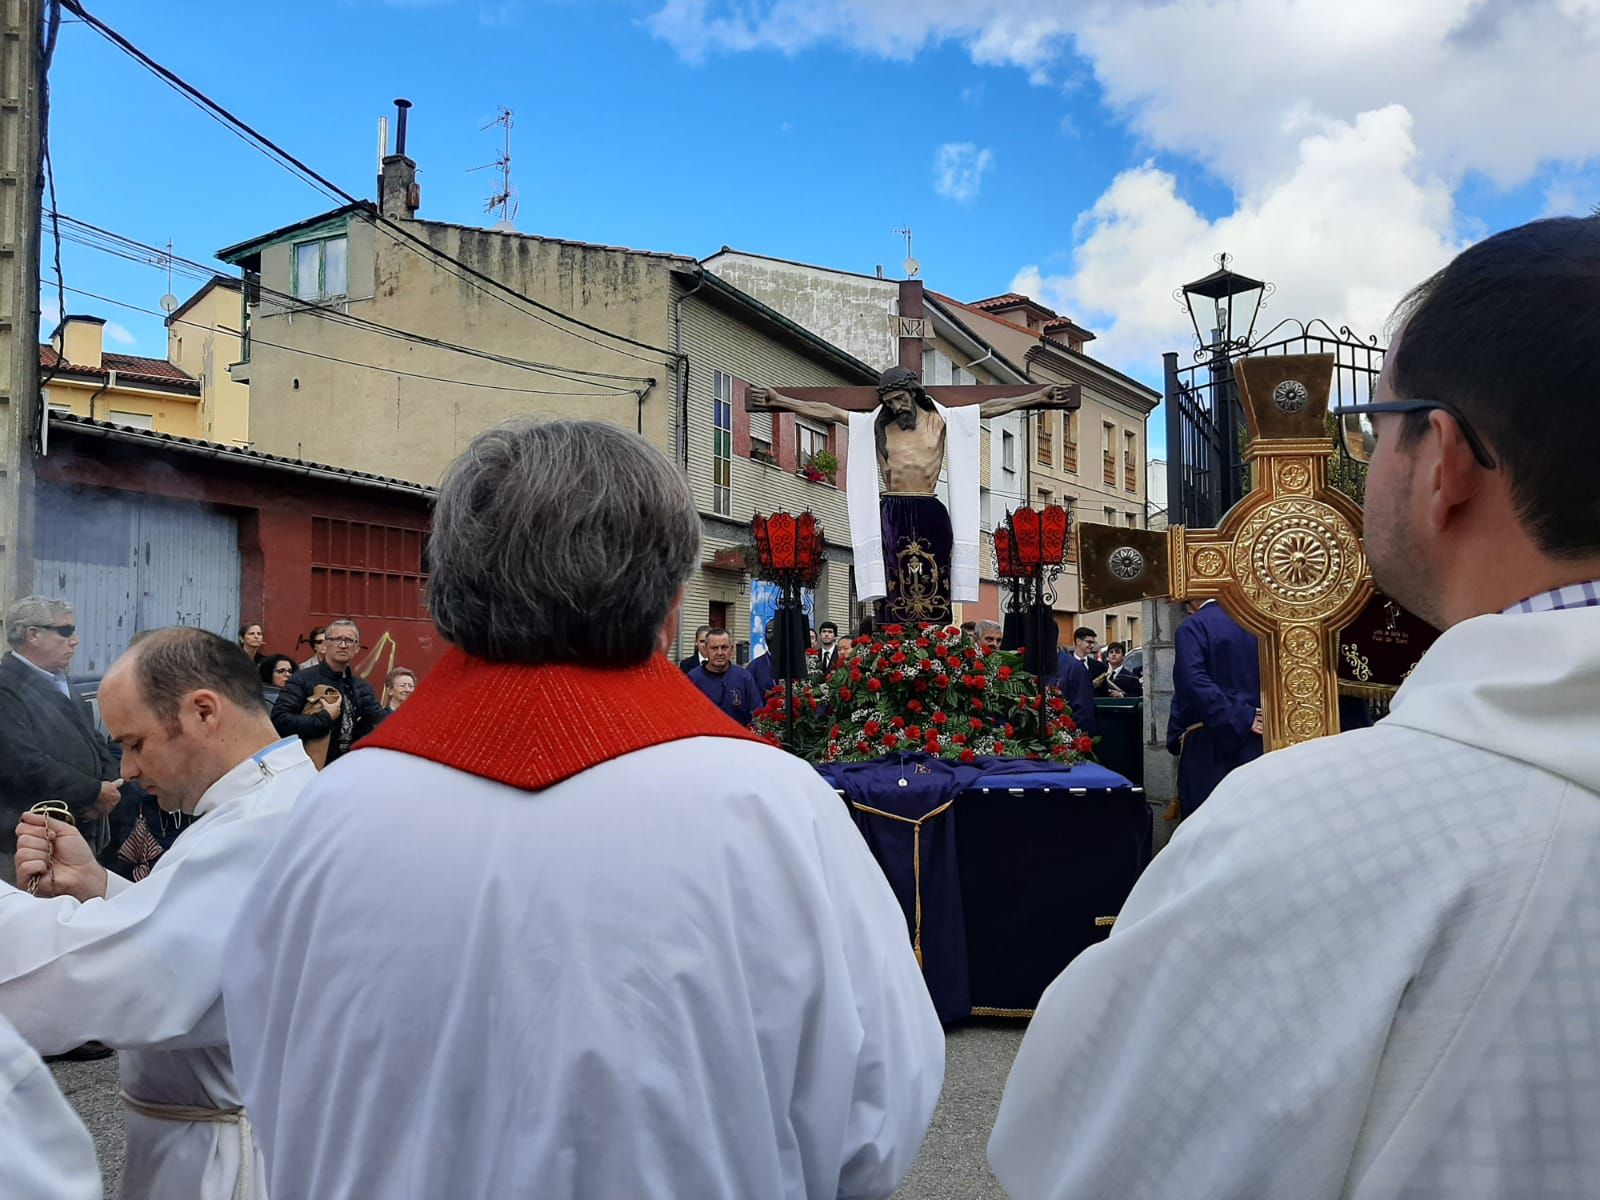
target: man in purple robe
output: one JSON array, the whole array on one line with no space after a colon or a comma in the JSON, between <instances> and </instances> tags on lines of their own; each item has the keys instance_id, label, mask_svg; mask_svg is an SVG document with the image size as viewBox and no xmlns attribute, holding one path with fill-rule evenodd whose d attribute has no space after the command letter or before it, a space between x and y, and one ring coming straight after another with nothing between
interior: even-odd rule
<instances>
[{"instance_id":1,"label":"man in purple robe","mask_svg":"<svg viewBox=\"0 0 1600 1200\"><path fill-rule=\"evenodd\" d=\"M1174 693L1167 733L1168 751L1179 756L1178 796L1181 815L1186 818L1198 808L1231 770L1262 755L1260 660L1257 639L1237 623L1215 600L1206 600L1178 627L1175 636Z\"/></svg>"}]
</instances>

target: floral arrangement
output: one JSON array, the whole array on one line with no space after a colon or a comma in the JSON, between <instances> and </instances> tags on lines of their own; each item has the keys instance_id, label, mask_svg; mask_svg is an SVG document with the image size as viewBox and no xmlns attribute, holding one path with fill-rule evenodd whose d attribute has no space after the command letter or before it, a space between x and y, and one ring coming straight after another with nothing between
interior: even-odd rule
<instances>
[{"instance_id":1,"label":"floral arrangement","mask_svg":"<svg viewBox=\"0 0 1600 1200\"><path fill-rule=\"evenodd\" d=\"M812 482L833 481L839 468L838 458L826 450L818 450L809 457L800 470L801 476Z\"/></svg>"},{"instance_id":2,"label":"floral arrangement","mask_svg":"<svg viewBox=\"0 0 1600 1200\"><path fill-rule=\"evenodd\" d=\"M1078 732L1062 694L1054 688L1045 689L1041 714L1039 679L1024 670L1020 653L986 650L956 628L887 626L879 638L862 638L855 643L850 656L825 677L817 676L794 685L794 753L813 762L865 762L891 753L918 752L966 763L986 756L1027 758L1072 763L1093 752L1095 740ZM782 685L775 687L756 714L752 729L774 745L783 745L788 733L787 693Z\"/></svg>"}]
</instances>

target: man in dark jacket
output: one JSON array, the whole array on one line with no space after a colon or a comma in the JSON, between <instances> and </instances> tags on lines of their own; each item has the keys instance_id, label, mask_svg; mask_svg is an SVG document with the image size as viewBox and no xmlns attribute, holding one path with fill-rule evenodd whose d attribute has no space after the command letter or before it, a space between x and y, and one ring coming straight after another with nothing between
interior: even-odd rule
<instances>
[{"instance_id":1,"label":"man in dark jacket","mask_svg":"<svg viewBox=\"0 0 1600 1200\"><path fill-rule=\"evenodd\" d=\"M60 801L70 808L86 841L98 855L106 849L110 835L106 820L124 799L117 759L107 739L96 728L88 702L71 686L66 673L78 644L73 611L66 602L31 595L13 603L4 616L8 650L0 660L0 875L11 880L15 828L24 809L43 801Z\"/></svg>"},{"instance_id":2,"label":"man in dark jacket","mask_svg":"<svg viewBox=\"0 0 1600 1200\"><path fill-rule=\"evenodd\" d=\"M350 665L359 648L360 632L352 620L339 620L327 625L324 661L297 671L282 689L272 709L273 725L282 736L299 736L305 743L328 737L326 766L347 752L355 742L375 729L386 714L369 682L354 673ZM339 696L320 712L305 713L306 704L318 686L331 687Z\"/></svg>"}]
</instances>

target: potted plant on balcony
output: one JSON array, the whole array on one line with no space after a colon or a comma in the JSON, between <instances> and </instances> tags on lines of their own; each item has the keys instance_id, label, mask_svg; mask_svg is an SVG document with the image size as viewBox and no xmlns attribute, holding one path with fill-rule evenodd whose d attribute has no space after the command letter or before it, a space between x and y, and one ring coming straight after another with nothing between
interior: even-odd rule
<instances>
[{"instance_id":1,"label":"potted plant on balcony","mask_svg":"<svg viewBox=\"0 0 1600 1200\"><path fill-rule=\"evenodd\" d=\"M818 450L810 456L800 470L800 475L809 481L834 483L839 464L838 459L827 450Z\"/></svg>"}]
</instances>

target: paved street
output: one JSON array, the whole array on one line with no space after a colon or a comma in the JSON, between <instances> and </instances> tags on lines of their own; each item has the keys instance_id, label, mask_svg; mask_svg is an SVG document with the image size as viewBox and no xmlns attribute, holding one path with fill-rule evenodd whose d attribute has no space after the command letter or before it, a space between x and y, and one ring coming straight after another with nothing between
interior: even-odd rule
<instances>
[{"instance_id":1,"label":"paved street","mask_svg":"<svg viewBox=\"0 0 1600 1200\"><path fill-rule=\"evenodd\" d=\"M1003 1195L986 1166L984 1151L1006 1078L1025 1027L1021 1022L975 1021L950 1032L947 1039L947 1068L944 1092L922 1152L895 1200L1003 1200ZM115 1058L98 1062L55 1064L56 1079L93 1134L105 1177L105 1196L114 1197L121 1165L123 1137Z\"/></svg>"}]
</instances>

